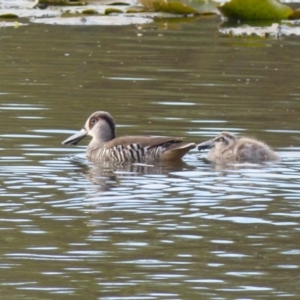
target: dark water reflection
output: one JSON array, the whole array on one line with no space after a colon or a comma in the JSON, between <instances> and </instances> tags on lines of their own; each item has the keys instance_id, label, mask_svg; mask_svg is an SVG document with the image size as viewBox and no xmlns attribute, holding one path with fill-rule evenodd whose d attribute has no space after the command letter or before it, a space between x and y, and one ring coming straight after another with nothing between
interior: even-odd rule
<instances>
[{"instance_id":1,"label":"dark water reflection","mask_svg":"<svg viewBox=\"0 0 300 300\"><path fill-rule=\"evenodd\" d=\"M64 28L33 25L28 28L4 29L2 39L0 105L1 146L0 169L0 228L1 232L0 265L2 272L0 291L3 299L182 299L250 299L299 298L299 232L300 200L299 96L298 39L262 40L231 39L217 36L218 18L204 18L189 24L183 23L167 30L154 24L139 28L132 26L120 28ZM91 164L84 158L85 144L75 147L63 147L60 142L74 131L81 128L92 111L101 109L109 111L115 117L119 134L153 134L183 136L189 141L202 141L225 129L240 134L248 134L267 141L278 151L283 160L278 164L217 167L204 162L205 153L191 151L180 164L159 164L151 165L133 164L118 166Z\"/></svg>"}]
</instances>

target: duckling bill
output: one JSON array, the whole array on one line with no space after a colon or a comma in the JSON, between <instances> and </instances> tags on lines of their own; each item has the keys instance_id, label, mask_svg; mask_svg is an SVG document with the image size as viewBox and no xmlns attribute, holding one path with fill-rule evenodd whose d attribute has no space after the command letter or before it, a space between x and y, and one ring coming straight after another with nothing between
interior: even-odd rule
<instances>
[{"instance_id":1,"label":"duckling bill","mask_svg":"<svg viewBox=\"0 0 300 300\"><path fill-rule=\"evenodd\" d=\"M191 149L196 147L195 143L183 143L182 138L170 137L142 136L130 136L116 137L116 132L114 119L112 117L108 112L102 111L97 111L88 118L83 129L66 139L62 144L67 145L77 145L87 134L93 138L87 148L86 153L87 157L92 161L101 162L124 162L128 161L133 162L139 162L161 160L179 160Z\"/></svg>"},{"instance_id":2,"label":"duckling bill","mask_svg":"<svg viewBox=\"0 0 300 300\"><path fill-rule=\"evenodd\" d=\"M236 163L246 163L244 162L252 163L275 162L280 160L279 155L272 150L268 145L261 141L252 138L244 137L239 138L233 134L227 132L223 132L214 138L199 144L196 148L200 151L206 149L210 149L207 158L208 160L217 164Z\"/></svg>"}]
</instances>

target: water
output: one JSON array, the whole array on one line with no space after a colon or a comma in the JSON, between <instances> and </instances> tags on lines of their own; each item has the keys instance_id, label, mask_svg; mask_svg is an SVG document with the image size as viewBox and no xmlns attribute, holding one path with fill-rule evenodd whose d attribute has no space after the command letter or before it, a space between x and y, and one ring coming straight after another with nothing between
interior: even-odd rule
<instances>
[{"instance_id":1,"label":"water","mask_svg":"<svg viewBox=\"0 0 300 300\"><path fill-rule=\"evenodd\" d=\"M1 278L0 283L1 299L241 299L299 299L299 218L300 214L299 113L299 68L298 59L299 39L295 37L276 39L242 39L221 37L218 32L219 17L204 17L192 22L175 23L164 20L141 26L107 27L67 27L40 25L1 29L0 122L1 133L0 180L0 226L1 234L0 257ZM205 152L191 151L181 163L171 164L107 166L88 163L84 154L88 138L76 147L63 147L60 142L84 125L86 118L95 110L108 110L116 119L118 135L143 134L183 136L188 141L201 142L224 130L265 140L279 153L282 159L279 164L230 166L222 168L204 162Z\"/></svg>"}]
</instances>

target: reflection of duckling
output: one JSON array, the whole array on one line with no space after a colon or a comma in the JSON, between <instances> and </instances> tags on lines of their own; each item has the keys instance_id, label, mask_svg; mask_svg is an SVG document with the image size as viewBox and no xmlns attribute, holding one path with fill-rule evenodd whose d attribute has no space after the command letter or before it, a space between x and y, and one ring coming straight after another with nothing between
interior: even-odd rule
<instances>
[{"instance_id":1,"label":"reflection of duckling","mask_svg":"<svg viewBox=\"0 0 300 300\"><path fill-rule=\"evenodd\" d=\"M272 150L268 145L260 141L246 137L239 138L232 134L228 132L223 132L215 138L202 143L197 146L198 150L204 150L202 149L212 148L208 154L208 160L217 164L236 163L241 163L245 162L254 163L260 163L270 161L276 161L280 160L279 155Z\"/></svg>"},{"instance_id":2,"label":"reflection of duckling","mask_svg":"<svg viewBox=\"0 0 300 300\"><path fill-rule=\"evenodd\" d=\"M123 162L127 161L132 162L137 162L165 160L179 160L191 149L195 148L195 143L184 143L181 138L167 137L135 136L116 137L114 120L108 112L99 111L92 114L87 120L84 128L79 132L73 135L64 141L63 144L76 144L87 135L92 136L92 140L88 146L87 151L87 156L90 160L100 162Z\"/></svg>"}]
</instances>

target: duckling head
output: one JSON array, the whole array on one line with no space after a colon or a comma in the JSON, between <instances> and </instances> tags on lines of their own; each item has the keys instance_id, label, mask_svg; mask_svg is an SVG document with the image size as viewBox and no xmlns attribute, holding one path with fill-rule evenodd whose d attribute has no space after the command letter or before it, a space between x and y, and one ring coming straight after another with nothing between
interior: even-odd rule
<instances>
[{"instance_id":1,"label":"duckling head","mask_svg":"<svg viewBox=\"0 0 300 300\"><path fill-rule=\"evenodd\" d=\"M215 148L216 151L221 151L229 146L233 144L237 141L237 137L234 135L228 132L223 132L221 133L213 139L209 140L199 144L196 148L200 151L206 149Z\"/></svg>"}]
</instances>

